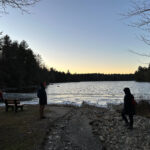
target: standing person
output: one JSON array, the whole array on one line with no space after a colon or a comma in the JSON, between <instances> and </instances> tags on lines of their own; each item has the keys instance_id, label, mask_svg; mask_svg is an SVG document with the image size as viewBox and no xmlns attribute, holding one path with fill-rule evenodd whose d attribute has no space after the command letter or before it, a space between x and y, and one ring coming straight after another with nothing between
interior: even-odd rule
<instances>
[{"instance_id":1,"label":"standing person","mask_svg":"<svg viewBox=\"0 0 150 150\"><path fill-rule=\"evenodd\" d=\"M0 102L3 102L3 94L1 90L0 91Z\"/></svg>"},{"instance_id":2,"label":"standing person","mask_svg":"<svg viewBox=\"0 0 150 150\"><path fill-rule=\"evenodd\" d=\"M124 94L125 92L124 101L124 107L122 113L122 117L126 124L127 127L128 125L128 129L133 129L133 117L135 113L135 107L133 103L134 99L134 97L131 93L129 88L124 88ZM127 115L128 115L130 122L128 122L128 120L126 116Z\"/></svg>"},{"instance_id":3,"label":"standing person","mask_svg":"<svg viewBox=\"0 0 150 150\"><path fill-rule=\"evenodd\" d=\"M47 95L45 90L46 84L46 82L40 84L40 88L37 93L38 99L39 97L39 101L40 109L39 107L40 111L40 118L43 119L45 118L44 113L44 109L46 104L47 106Z\"/></svg>"}]
</instances>

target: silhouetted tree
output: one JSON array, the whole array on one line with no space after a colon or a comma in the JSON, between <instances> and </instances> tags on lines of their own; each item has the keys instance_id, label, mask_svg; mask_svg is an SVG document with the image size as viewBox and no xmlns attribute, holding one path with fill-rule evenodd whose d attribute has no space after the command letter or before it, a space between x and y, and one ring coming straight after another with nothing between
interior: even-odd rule
<instances>
[{"instance_id":1,"label":"silhouetted tree","mask_svg":"<svg viewBox=\"0 0 150 150\"><path fill-rule=\"evenodd\" d=\"M130 18L135 21L133 22L132 20L132 24L129 24L133 27L135 27L142 30L144 34L142 35L140 35L140 39L148 45L150 45L150 37L149 33L150 29L150 1L148 0L135 0L133 1L132 2L132 6L130 10L125 14L124 13L125 17ZM150 82L150 67L147 67L149 68L139 66L138 70L135 73L135 80L138 81L146 81ZM130 50L130 52L141 56L150 57L150 55L149 54L136 52L135 50Z\"/></svg>"},{"instance_id":2,"label":"silhouetted tree","mask_svg":"<svg viewBox=\"0 0 150 150\"><path fill-rule=\"evenodd\" d=\"M150 82L150 64L149 67L142 67L140 65L138 69L135 73L135 80L141 82Z\"/></svg>"},{"instance_id":3,"label":"silhouetted tree","mask_svg":"<svg viewBox=\"0 0 150 150\"><path fill-rule=\"evenodd\" d=\"M49 74L48 75L49 71L45 68L43 68L41 67L41 63L37 58L37 57L29 47L25 40L24 42L23 40L19 45L17 41L12 41L8 35L6 35L0 40L2 41L1 46L2 56L0 60L0 68L1 72L0 83L2 83L2 85L10 87L18 87L32 85L36 85L41 82L42 78L43 78L46 80L48 80ZM47 78L45 75L47 72Z\"/></svg>"}]
</instances>

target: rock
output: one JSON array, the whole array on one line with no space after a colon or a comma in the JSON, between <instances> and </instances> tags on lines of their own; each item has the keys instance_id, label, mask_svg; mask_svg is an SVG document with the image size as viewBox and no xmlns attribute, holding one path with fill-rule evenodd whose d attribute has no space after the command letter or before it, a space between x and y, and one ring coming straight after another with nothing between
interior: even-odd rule
<instances>
[{"instance_id":1,"label":"rock","mask_svg":"<svg viewBox=\"0 0 150 150\"><path fill-rule=\"evenodd\" d=\"M105 141L105 140L103 136L99 136L99 138L102 142Z\"/></svg>"}]
</instances>

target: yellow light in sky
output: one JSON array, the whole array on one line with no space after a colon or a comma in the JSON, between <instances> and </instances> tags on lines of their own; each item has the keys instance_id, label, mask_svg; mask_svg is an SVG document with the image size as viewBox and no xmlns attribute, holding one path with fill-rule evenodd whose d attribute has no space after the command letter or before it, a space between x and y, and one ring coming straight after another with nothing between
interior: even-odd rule
<instances>
[{"instance_id":1,"label":"yellow light in sky","mask_svg":"<svg viewBox=\"0 0 150 150\"><path fill-rule=\"evenodd\" d=\"M103 66L99 66L101 67L95 66L91 66L89 65L88 67L88 63L86 66L74 66L72 67L68 64L58 64L54 63L56 64L47 65L54 68L58 71L67 72L69 69L70 73L98 73L111 74L115 73L124 74L134 73L137 69L137 66L133 66L127 67L129 66L123 67L114 67L108 66L110 67L106 66L107 67Z\"/></svg>"}]
</instances>

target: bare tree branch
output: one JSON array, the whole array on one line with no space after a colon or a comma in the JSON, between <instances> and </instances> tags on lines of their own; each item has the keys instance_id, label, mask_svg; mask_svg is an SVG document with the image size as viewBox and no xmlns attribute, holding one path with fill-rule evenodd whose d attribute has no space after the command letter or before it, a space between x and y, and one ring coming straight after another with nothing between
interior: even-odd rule
<instances>
[{"instance_id":1,"label":"bare tree branch","mask_svg":"<svg viewBox=\"0 0 150 150\"><path fill-rule=\"evenodd\" d=\"M138 61L140 64L149 65L149 62L147 62L147 63L139 60Z\"/></svg>"},{"instance_id":2,"label":"bare tree branch","mask_svg":"<svg viewBox=\"0 0 150 150\"><path fill-rule=\"evenodd\" d=\"M150 0L132 0L131 3L131 9L129 9L129 11L125 14L123 14L123 16L129 19L130 17L133 21L130 25L130 26L135 27L143 30L141 31L144 31L143 34L148 33L149 35L150 29ZM150 36L141 35L140 37L140 41L141 39L145 44L150 45ZM139 53L135 51L131 50L129 50L131 53L142 56L146 57L150 57L150 54L143 53Z\"/></svg>"},{"instance_id":3,"label":"bare tree branch","mask_svg":"<svg viewBox=\"0 0 150 150\"><path fill-rule=\"evenodd\" d=\"M143 42L148 45L150 45L150 40L143 35L140 36L140 37Z\"/></svg>"},{"instance_id":4,"label":"bare tree branch","mask_svg":"<svg viewBox=\"0 0 150 150\"><path fill-rule=\"evenodd\" d=\"M29 6L33 5L41 0L0 0L0 11L2 12L6 12L6 8L9 6L13 8L17 8L21 10L22 11L26 11L27 13L27 10L25 8Z\"/></svg>"},{"instance_id":5,"label":"bare tree branch","mask_svg":"<svg viewBox=\"0 0 150 150\"><path fill-rule=\"evenodd\" d=\"M128 18L129 18L133 17L136 18L136 21L132 24L136 27L141 28L145 29L143 28L149 28L150 30L150 1L148 0L135 0L133 1L132 2L132 8L125 14L123 15Z\"/></svg>"},{"instance_id":6,"label":"bare tree branch","mask_svg":"<svg viewBox=\"0 0 150 150\"><path fill-rule=\"evenodd\" d=\"M132 50L130 50L128 51L134 54L146 57L150 57L150 53L149 55L144 53L139 53Z\"/></svg>"}]
</instances>

